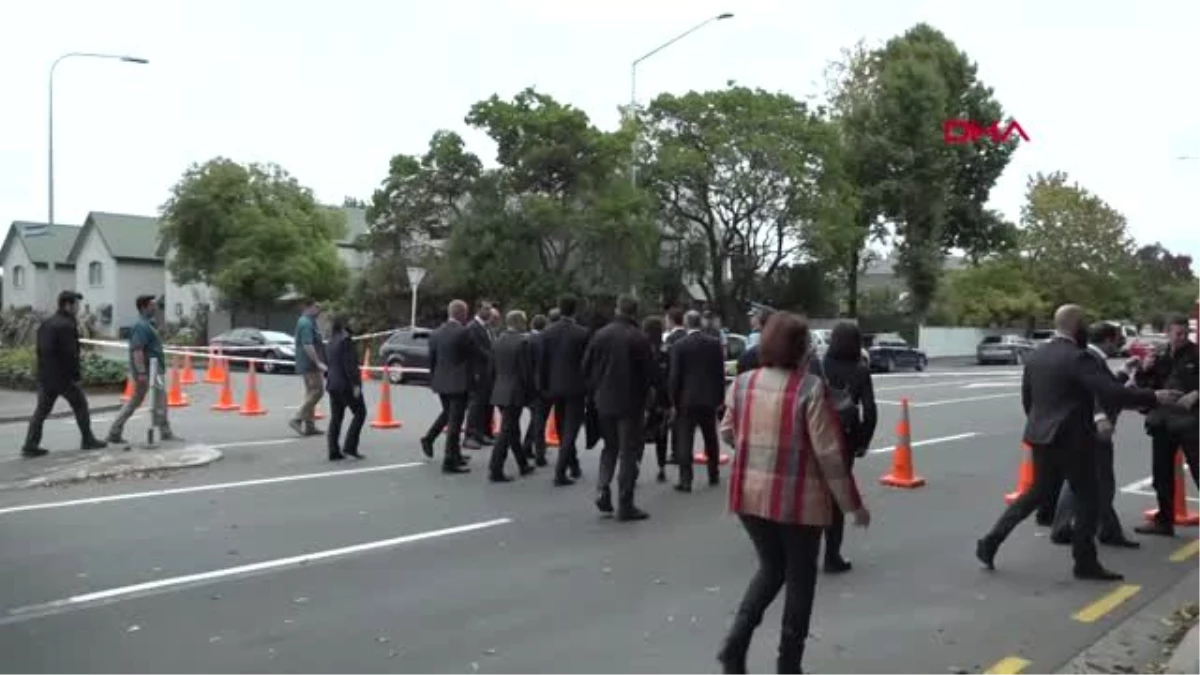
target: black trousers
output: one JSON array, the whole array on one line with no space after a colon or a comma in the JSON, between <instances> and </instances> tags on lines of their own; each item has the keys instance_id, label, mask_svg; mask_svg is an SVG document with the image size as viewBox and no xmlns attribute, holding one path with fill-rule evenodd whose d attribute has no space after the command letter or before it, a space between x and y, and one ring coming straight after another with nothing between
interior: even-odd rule
<instances>
[{"instance_id":1,"label":"black trousers","mask_svg":"<svg viewBox=\"0 0 1200 675\"><path fill-rule=\"evenodd\" d=\"M426 433L425 439L431 441L445 430L446 436L443 463L445 467L457 466L462 461L461 442L461 437L468 401L468 394L439 394L442 411Z\"/></svg>"},{"instance_id":2,"label":"black trousers","mask_svg":"<svg viewBox=\"0 0 1200 675\"><path fill-rule=\"evenodd\" d=\"M615 473L618 489L618 505L625 507L633 507L634 493L639 472L639 466L644 450L644 415L640 413L626 416L600 416L599 423L604 445L601 452L598 471L597 488L600 493L608 493Z\"/></svg>"},{"instance_id":3,"label":"black trousers","mask_svg":"<svg viewBox=\"0 0 1200 675\"><path fill-rule=\"evenodd\" d=\"M703 440L709 478L714 480L719 474L719 445L717 431L716 409L703 406L689 406L679 410L676 416L675 433L675 456L678 463L680 484L688 487L692 484L694 472L693 467L694 462L693 451L695 432L698 427Z\"/></svg>"},{"instance_id":4,"label":"black trousers","mask_svg":"<svg viewBox=\"0 0 1200 675\"><path fill-rule=\"evenodd\" d=\"M520 419L524 406L516 405L501 407L501 429L492 449L490 457L489 468L491 475L496 476L503 474L503 469L510 449L519 468L523 470L528 466L529 460L521 444Z\"/></svg>"},{"instance_id":5,"label":"black trousers","mask_svg":"<svg viewBox=\"0 0 1200 675\"><path fill-rule=\"evenodd\" d=\"M1175 453L1181 449L1194 481L1200 487L1198 476L1198 440L1196 436L1182 437L1163 430L1156 430L1152 435L1152 481L1158 505L1157 522L1174 525Z\"/></svg>"},{"instance_id":6,"label":"black trousers","mask_svg":"<svg viewBox=\"0 0 1200 675\"><path fill-rule=\"evenodd\" d=\"M536 457L544 459L547 447L545 438L546 426L549 412L549 408L545 401L539 398L528 407L530 414L530 422L526 430L522 444L526 457Z\"/></svg>"},{"instance_id":7,"label":"black trousers","mask_svg":"<svg viewBox=\"0 0 1200 675\"><path fill-rule=\"evenodd\" d=\"M826 561L836 561L841 559L841 548L844 537L845 525L845 514L834 500L832 504L832 522L825 530L824 536L825 542L824 556ZM846 458L848 471L852 471L856 457L852 451Z\"/></svg>"},{"instance_id":8,"label":"black trousers","mask_svg":"<svg viewBox=\"0 0 1200 675\"><path fill-rule=\"evenodd\" d=\"M42 439L44 423L53 410L58 398L62 397L67 401L73 411L83 442L89 441L94 438L90 425L90 411L86 396L78 384L73 383L60 387L51 387L39 386L35 410L30 420L23 449L32 451L39 447Z\"/></svg>"},{"instance_id":9,"label":"black trousers","mask_svg":"<svg viewBox=\"0 0 1200 675\"><path fill-rule=\"evenodd\" d=\"M1096 446L1096 489L1097 511L1097 536L1102 541L1116 541L1125 538L1119 518L1113 505L1116 493L1116 485L1114 469L1114 446L1111 440L1098 440ZM1068 535L1073 525L1077 499L1069 485L1062 488L1055 511L1051 534L1060 537Z\"/></svg>"},{"instance_id":10,"label":"black trousers","mask_svg":"<svg viewBox=\"0 0 1200 675\"><path fill-rule=\"evenodd\" d=\"M490 400L493 382L489 379L482 379L474 384L469 396L469 406L466 419L466 436L478 440L491 436L489 427L494 414L494 407L490 405Z\"/></svg>"},{"instance_id":11,"label":"black trousers","mask_svg":"<svg viewBox=\"0 0 1200 675\"><path fill-rule=\"evenodd\" d=\"M778 673L799 673L805 642L808 635L815 596L817 564L822 528L814 526L779 523L753 516L741 515L740 519L757 553L759 567L742 597L727 643L730 647L744 655L753 632L761 622L764 614L782 588L785 593L779 649Z\"/></svg>"},{"instance_id":12,"label":"black trousers","mask_svg":"<svg viewBox=\"0 0 1200 675\"><path fill-rule=\"evenodd\" d=\"M1048 493L1065 478L1076 498L1075 525L1071 542L1076 570L1089 570L1099 565L1094 538L1097 519L1097 504L1096 465L1094 439L1082 439L1071 446L1054 446L1034 445L1031 452L1034 471L1034 484L1005 510L985 539L998 548L1015 527L1023 521L1048 499Z\"/></svg>"},{"instance_id":13,"label":"black trousers","mask_svg":"<svg viewBox=\"0 0 1200 675\"><path fill-rule=\"evenodd\" d=\"M366 419L366 407L360 390L357 395L352 391L330 391L330 418L327 434L329 455L333 457L343 452L347 454L357 454L361 432ZM351 412L352 418L344 441L339 449L340 433L347 408Z\"/></svg>"},{"instance_id":14,"label":"black trousers","mask_svg":"<svg viewBox=\"0 0 1200 675\"><path fill-rule=\"evenodd\" d=\"M555 476L559 478L566 477L569 468L579 468L579 463L576 442L584 421L585 409L585 398L581 395L568 397L553 397L546 402L552 408L560 440L557 460L555 468Z\"/></svg>"}]
</instances>

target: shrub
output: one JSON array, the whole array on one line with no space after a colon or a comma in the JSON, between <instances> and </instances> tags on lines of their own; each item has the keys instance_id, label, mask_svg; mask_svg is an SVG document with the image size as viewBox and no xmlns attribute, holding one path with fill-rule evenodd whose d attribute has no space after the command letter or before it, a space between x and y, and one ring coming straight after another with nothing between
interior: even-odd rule
<instances>
[{"instance_id":1,"label":"shrub","mask_svg":"<svg viewBox=\"0 0 1200 675\"><path fill-rule=\"evenodd\" d=\"M0 387L21 390L33 390L37 388L36 354L32 347L9 348L0 349ZM109 359L92 352L83 352L80 366L82 385L90 389L113 389L121 387L124 383L127 375L127 368L124 362Z\"/></svg>"}]
</instances>

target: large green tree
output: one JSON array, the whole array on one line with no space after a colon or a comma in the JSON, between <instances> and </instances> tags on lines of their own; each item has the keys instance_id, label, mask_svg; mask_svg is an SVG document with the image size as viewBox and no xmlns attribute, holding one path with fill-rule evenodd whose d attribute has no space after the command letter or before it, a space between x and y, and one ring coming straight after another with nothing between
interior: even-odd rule
<instances>
[{"instance_id":1,"label":"large green tree","mask_svg":"<svg viewBox=\"0 0 1200 675\"><path fill-rule=\"evenodd\" d=\"M939 289L930 319L940 324L976 326L1006 326L1027 325L1048 318L1051 308L1036 284L1027 273L1023 262L1018 256L1008 255L986 261L968 268L947 273Z\"/></svg>"},{"instance_id":2,"label":"large green tree","mask_svg":"<svg viewBox=\"0 0 1200 675\"><path fill-rule=\"evenodd\" d=\"M319 205L310 191L276 165L240 164L222 157L189 167L161 209L163 242L174 252L169 263L172 273L181 284L200 282L215 287L225 305L249 311L262 311L290 291L320 298L335 298L344 291L347 273L338 256L335 242L345 234L345 219L340 210Z\"/></svg>"},{"instance_id":3,"label":"large green tree","mask_svg":"<svg viewBox=\"0 0 1200 675\"><path fill-rule=\"evenodd\" d=\"M1131 301L1129 317L1135 321L1149 323L1160 326L1174 315L1189 314L1198 296L1197 279L1192 269L1192 257L1184 254L1174 254L1158 242L1138 248L1134 253L1132 269L1133 275L1127 287Z\"/></svg>"},{"instance_id":4,"label":"large green tree","mask_svg":"<svg viewBox=\"0 0 1200 675\"><path fill-rule=\"evenodd\" d=\"M725 89L681 95L662 94L650 104L641 117L649 152L649 163L640 174L659 202L659 222L676 241L684 260L703 263L691 271L710 302L732 317L762 278L770 278L802 252L807 230L827 206L833 191L826 189L834 182L828 159L835 145L835 132L809 108L789 95L731 85Z\"/></svg>"}]
</instances>

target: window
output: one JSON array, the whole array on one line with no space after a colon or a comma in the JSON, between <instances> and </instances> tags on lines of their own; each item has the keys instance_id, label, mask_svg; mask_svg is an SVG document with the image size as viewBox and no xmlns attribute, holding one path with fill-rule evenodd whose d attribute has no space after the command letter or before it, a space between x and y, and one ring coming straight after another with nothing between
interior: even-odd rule
<instances>
[{"instance_id":1,"label":"window","mask_svg":"<svg viewBox=\"0 0 1200 675\"><path fill-rule=\"evenodd\" d=\"M25 280L25 271L23 266L16 266L13 270L13 278L12 280L14 288L23 288Z\"/></svg>"},{"instance_id":2,"label":"window","mask_svg":"<svg viewBox=\"0 0 1200 675\"><path fill-rule=\"evenodd\" d=\"M88 268L88 282L90 287L99 287L103 286L103 267L101 262L95 261L89 263Z\"/></svg>"}]
</instances>

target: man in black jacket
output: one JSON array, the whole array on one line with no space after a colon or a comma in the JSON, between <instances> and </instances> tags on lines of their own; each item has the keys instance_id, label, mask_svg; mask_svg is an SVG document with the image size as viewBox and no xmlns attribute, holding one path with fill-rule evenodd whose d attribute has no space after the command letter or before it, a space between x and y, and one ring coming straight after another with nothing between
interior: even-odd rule
<instances>
[{"instance_id":1,"label":"man in black jacket","mask_svg":"<svg viewBox=\"0 0 1200 675\"><path fill-rule=\"evenodd\" d=\"M469 394L474 381L472 369L475 361L476 348L467 329L468 309L466 302L455 300L448 305L448 318L429 338L430 389L440 396L442 411L421 441L422 450L426 456L432 458L434 454L433 440L445 429L446 437L442 470L445 474L467 473L466 461L461 452L461 435Z\"/></svg>"},{"instance_id":2,"label":"man in black jacket","mask_svg":"<svg viewBox=\"0 0 1200 675\"><path fill-rule=\"evenodd\" d=\"M549 411L544 395L538 388L536 375L539 371L541 361L544 357L543 332L549 323L546 316L539 314L533 317L530 323L531 330L528 339L533 379L530 383L534 390L531 394L528 405L530 416L530 422L527 428L522 445L527 457L533 457L537 466L542 467L547 466L546 451L546 424Z\"/></svg>"},{"instance_id":3,"label":"man in black jacket","mask_svg":"<svg viewBox=\"0 0 1200 675\"><path fill-rule=\"evenodd\" d=\"M1027 418L1023 436L1032 449L1034 484L1007 508L990 532L977 542L976 557L989 569L994 569L994 556L1010 532L1045 502L1057 476L1064 476L1077 500L1072 542L1075 578L1118 581L1122 576L1103 567L1098 559L1094 539L1097 515L1095 399L1106 407L1151 408L1178 398L1176 393L1122 387L1086 350L1087 334L1082 307L1065 304L1056 311L1054 319L1056 336L1029 357L1023 372L1021 398Z\"/></svg>"},{"instance_id":4,"label":"man in black jacket","mask_svg":"<svg viewBox=\"0 0 1200 675\"><path fill-rule=\"evenodd\" d=\"M535 391L533 384L533 363L529 340L524 334L526 327L526 315L520 311L511 311L506 318L506 330L499 335L493 346L493 358L495 377L490 403L501 410L501 429L492 450L489 467L489 479L493 482L510 482L512 478L504 474L503 469L509 450L513 453L521 475L527 475L534 470L521 443L520 420L523 409L532 401Z\"/></svg>"},{"instance_id":5,"label":"man in black jacket","mask_svg":"<svg viewBox=\"0 0 1200 675\"><path fill-rule=\"evenodd\" d=\"M567 296L559 300L560 319L549 325L542 335L542 358L538 363L537 383L555 417L555 424L560 436L560 443L554 479L555 486L569 486L582 475L576 448L576 441L584 420L586 387L582 369L583 356L588 342L588 331L575 321L577 305L575 298Z\"/></svg>"},{"instance_id":6,"label":"man in black jacket","mask_svg":"<svg viewBox=\"0 0 1200 675\"><path fill-rule=\"evenodd\" d=\"M691 492L693 479L693 446L695 431L699 427L704 443L707 462L709 485L716 485L719 481L719 445L717 433L717 410L723 401L725 385L723 355L719 339L701 331L701 314L690 310L683 319L687 335L676 342L670 351L669 380L668 389L671 402L675 412L675 454L679 469L679 482L674 488L681 492Z\"/></svg>"},{"instance_id":7,"label":"man in black jacket","mask_svg":"<svg viewBox=\"0 0 1200 675\"><path fill-rule=\"evenodd\" d=\"M473 352L471 368L472 380L469 398L469 407L466 419L466 437L464 445L467 449L475 449L494 443L495 439L490 432L491 418L491 407L490 400L494 374L492 361L494 336L492 330L494 309L491 302L481 302L476 314L466 327L473 345Z\"/></svg>"},{"instance_id":8,"label":"man in black jacket","mask_svg":"<svg viewBox=\"0 0 1200 675\"><path fill-rule=\"evenodd\" d=\"M57 312L41 324L37 334L37 368L38 388L36 409L31 417L22 453L25 458L44 456L48 451L40 446L44 423L60 396L67 400L73 411L82 438L81 445L83 450L104 449L108 444L96 438L91 429L88 401L81 387L79 336L76 315L78 302L83 296L72 291L63 291L57 297Z\"/></svg>"},{"instance_id":9,"label":"man in black jacket","mask_svg":"<svg viewBox=\"0 0 1200 675\"><path fill-rule=\"evenodd\" d=\"M619 459L617 519L623 521L643 520L649 516L633 504L639 465L644 448L644 420L648 398L652 388L662 386L649 340L637 323L637 301L622 296L618 301L617 314L611 322L596 332L584 356L583 371L597 410L604 445L600 460L596 506L605 515L614 511L610 487Z\"/></svg>"}]
</instances>

